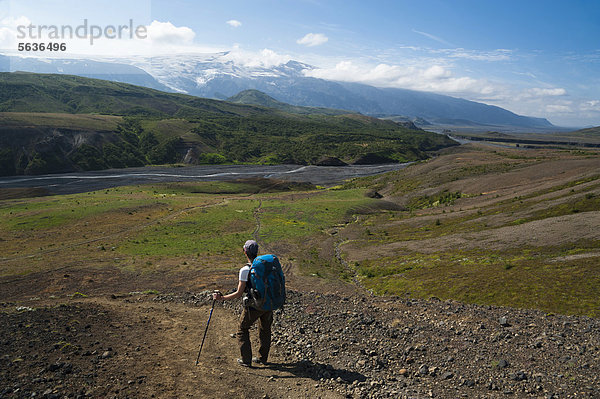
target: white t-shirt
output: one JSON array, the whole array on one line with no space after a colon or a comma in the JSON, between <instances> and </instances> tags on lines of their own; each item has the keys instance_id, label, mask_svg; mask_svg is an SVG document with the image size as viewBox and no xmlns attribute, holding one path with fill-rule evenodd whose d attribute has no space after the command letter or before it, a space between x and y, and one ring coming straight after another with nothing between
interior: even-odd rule
<instances>
[{"instance_id":1,"label":"white t-shirt","mask_svg":"<svg viewBox=\"0 0 600 399\"><path fill-rule=\"evenodd\" d=\"M241 268L239 272L239 280L247 283L250 270L250 266L251 265L247 264Z\"/></svg>"}]
</instances>

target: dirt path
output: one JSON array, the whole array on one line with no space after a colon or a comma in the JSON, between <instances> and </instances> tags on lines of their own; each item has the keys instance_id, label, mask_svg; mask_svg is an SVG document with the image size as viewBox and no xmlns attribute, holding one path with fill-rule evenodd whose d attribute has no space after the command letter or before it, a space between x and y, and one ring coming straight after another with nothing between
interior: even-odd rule
<instances>
[{"instance_id":1,"label":"dirt path","mask_svg":"<svg viewBox=\"0 0 600 399\"><path fill-rule=\"evenodd\" d=\"M147 375L143 390L137 391L144 396L169 397L173 395L180 398L206 398L227 396L237 398L262 397L268 393L273 397L286 397L287 388L293 387L285 380L290 378L290 374L271 368L244 369L234 361L238 357L236 340L230 336L235 332L237 320L233 312L218 305L214 309L199 364L195 365L197 354L211 306L203 305L191 307L187 305L171 303L167 304L127 301L104 300L96 298L88 301L94 304L99 304L126 317L136 313L147 314L152 324L143 338L147 345L142 355L138 356L132 366L140 375ZM300 388L309 382L293 382L295 392ZM275 379L279 380L279 384L268 384ZM277 358L277 354L273 352L273 358Z\"/></svg>"},{"instance_id":2,"label":"dirt path","mask_svg":"<svg viewBox=\"0 0 600 399\"><path fill-rule=\"evenodd\" d=\"M270 366L246 368L237 365L237 343L230 335L235 332L239 303L218 304L214 310L199 364L194 364L210 310L208 291L200 294L98 296L90 298L62 298L39 300L29 306L0 303L0 398L223 398L357 398L387 398L528 397L595 398L600 390L600 325L598 320L582 317L549 316L541 312L503 308L468 306L450 301L422 301L291 292L286 313L276 315ZM251 334L256 349L257 333L254 329Z\"/></svg>"},{"instance_id":3,"label":"dirt path","mask_svg":"<svg viewBox=\"0 0 600 399\"><path fill-rule=\"evenodd\" d=\"M356 216L353 221L344 225L340 227L335 227L334 232L336 238L334 246L334 253L337 260L344 268L346 271L352 275L352 280L355 286L363 292L365 292L372 296L374 295L372 291L365 287L360 280L357 271L349 265L342 255L342 246L348 243L349 241L340 236L340 232L350 224L353 223L357 223L358 220Z\"/></svg>"},{"instance_id":4,"label":"dirt path","mask_svg":"<svg viewBox=\"0 0 600 399\"><path fill-rule=\"evenodd\" d=\"M10 321L0 325L4 337L11 337L11 350L3 349L1 380L5 381L0 392L0 397L28 397L37 396L61 398L65 396L108 398L217 398L221 397L248 398L340 398L341 394L315 389L315 379L299 374L292 363L282 363L283 353L277 345L273 346L271 355L272 365L250 368L240 367L235 360L239 356L236 339L231 337L237 326L237 316L234 311L219 304L215 306L198 366L195 362L210 310L206 294L190 303L156 302L153 296L136 294L119 297L99 297L74 299L64 303L53 301L38 302L37 308L22 309L16 312L5 307L1 321ZM256 329L252 333L254 349L258 346ZM16 331L22 328L24 321L27 326L26 331ZM26 346L35 347L35 351L25 350Z\"/></svg>"}]
</instances>

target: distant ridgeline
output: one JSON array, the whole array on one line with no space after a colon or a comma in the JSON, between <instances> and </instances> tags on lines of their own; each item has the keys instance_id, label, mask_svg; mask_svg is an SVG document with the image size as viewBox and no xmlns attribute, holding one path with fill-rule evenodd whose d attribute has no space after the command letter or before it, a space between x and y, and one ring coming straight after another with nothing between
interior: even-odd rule
<instances>
[{"instance_id":1,"label":"distant ridgeline","mask_svg":"<svg viewBox=\"0 0 600 399\"><path fill-rule=\"evenodd\" d=\"M206 164L235 163L275 164L280 163L309 164L379 163L412 161L427 158L427 152L458 144L444 136L423 131L409 124L383 120L338 110L290 106L255 92L250 96L265 105L243 104L240 98L233 99L236 103L163 92L127 84L66 75L16 73L0 73L0 175L39 174L175 163Z\"/></svg>"}]
</instances>

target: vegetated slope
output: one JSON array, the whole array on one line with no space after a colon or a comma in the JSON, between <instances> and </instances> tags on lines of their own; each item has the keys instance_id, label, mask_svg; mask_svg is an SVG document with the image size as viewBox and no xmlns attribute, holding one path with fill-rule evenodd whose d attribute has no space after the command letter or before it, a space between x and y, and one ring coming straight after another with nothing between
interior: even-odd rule
<instances>
[{"instance_id":1,"label":"vegetated slope","mask_svg":"<svg viewBox=\"0 0 600 399\"><path fill-rule=\"evenodd\" d=\"M450 150L439 157L387 175L359 180L352 184L371 188L384 195L384 199L405 207L406 211L370 215L344 231L344 241L340 248L342 256L364 285L378 293L455 299L482 304L498 304L598 316L600 289L599 270L600 264L600 232L597 227L600 222L600 160L598 151L511 150L477 144Z\"/></svg>"},{"instance_id":2,"label":"vegetated slope","mask_svg":"<svg viewBox=\"0 0 600 399\"><path fill-rule=\"evenodd\" d=\"M129 84L69 75L51 74L17 73L0 73L0 112L43 112L66 113L94 113L120 115L154 117L186 117L201 116L206 113L247 116L251 114L270 113L268 110L242 105L172 93L168 93Z\"/></svg>"},{"instance_id":3,"label":"vegetated slope","mask_svg":"<svg viewBox=\"0 0 600 399\"><path fill-rule=\"evenodd\" d=\"M570 132L562 128L552 132L538 133L527 132L523 133L515 132L501 132L490 130L484 132L473 130L472 132L464 131L459 131L452 133L452 136L473 141L483 141L501 143L506 143L503 145L520 146L527 148L561 148L565 149L593 147L600 147L600 127L594 127Z\"/></svg>"},{"instance_id":4,"label":"vegetated slope","mask_svg":"<svg viewBox=\"0 0 600 399\"><path fill-rule=\"evenodd\" d=\"M289 113L301 114L324 115L341 115L355 112L350 111L333 109L329 108L309 107L296 106L281 102L262 92L257 90L250 89L242 91L234 96L227 98L228 102L251 105L261 106L269 108L276 109Z\"/></svg>"},{"instance_id":5,"label":"vegetated slope","mask_svg":"<svg viewBox=\"0 0 600 399\"><path fill-rule=\"evenodd\" d=\"M279 110L169 93L125 84L65 75L39 75L27 73L2 73L0 77L0 111L9 112L0 122L0 174L35 174L178 162L199 163L247 162L254 163L313 163L325 156L342 158L345 162L370 163L407 161L426 158L426 152L457 144L446 137L416 129L408 129L399 124L357 114L333 115L289 113ZM107 114L125 117L114 129L114 117L103 127L82 125L83 119L65 115L64 122L58 122L59 114ZM42 118L35 113L54 113L53 121ZM15 113L24 113L18 118Z\"/></svg>"},{"instance_id":6,"label":"vegetated slope","mask_svg":"<svg viewBox=\"0 0 600 399\"><path fill-rule=\"evenodd\" d=\"M569 133L569 135L577 136L590 137L600 137L600 127L591 127L593 128L588 128L579 130Z\"/></svg>"}]
</instances>

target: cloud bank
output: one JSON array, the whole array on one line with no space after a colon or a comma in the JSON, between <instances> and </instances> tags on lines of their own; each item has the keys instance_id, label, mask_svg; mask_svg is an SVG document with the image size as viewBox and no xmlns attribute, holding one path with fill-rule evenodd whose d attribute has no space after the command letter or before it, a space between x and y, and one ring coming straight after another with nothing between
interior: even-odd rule
<instances>
[{"instance_id":1,"label":"cloud bank","mask_svg":"<svg viewBox=\"0 0 600 399\"><path fill-rule=\"evenodd\" d=\"M463 93L468 92L486 95L493 93L495 89L486 81L463 76L454 76L452 71L443 66L437 65L421 68L413 66L401 66L382 63L376 65L358 64L352 61L342 61L330 68L323 68L303 71L306 76L331 80L363 83L379 87L388 87L409 89L423 91L431 91L445 93Z\"/></svg>"},{"instance_id":2,"label":"cloud bank","mask_svg":"<svg viewBox=\"0 0 600 399\"><path fill-rule=\"evenodd\" d=\"M248 67L260 67L269 68L283 64L291 60L291 56L283 54L280 54L270 49L265 48L257 52L244 50L237 46L222 58L225 60Z\"/></svg>"}]
</instances>

